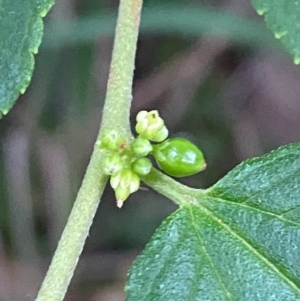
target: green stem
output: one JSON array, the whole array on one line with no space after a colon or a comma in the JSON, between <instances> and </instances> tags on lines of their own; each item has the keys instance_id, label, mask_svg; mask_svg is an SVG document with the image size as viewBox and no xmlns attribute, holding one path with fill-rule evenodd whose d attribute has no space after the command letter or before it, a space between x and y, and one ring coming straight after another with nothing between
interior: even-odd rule
<instances>
[{"instance_id":1,"label":"green stem","mask_svg":"<svg viewBox=\"0 0 300 301\"><path fill-rule=\"evenodd\" d=\"M152 168L151 172L146 176L142 179L145 183L158 192L164 195L173 201L180 206L188 204L196 204L199 197L203 196L205 190L193 188L184 185L164 174L156 169Z\"/></svg>"},{"instance_id":2,"label":"green stem","mask_svg":"<svg viewBox=\"0 0 300 301\"><path fill-rule=\"evenodd\" d=\"M129 120L130 114L130 108L132 97L132 82L133 78L135 54L136 50L137 35L140 22L140 13L142 5L142 0L123 0L120 4L118 22L116 33L115 42L108 82L107 91L101 128L103 130L112 129L116 129L130 141L132 137Z\"/></svg>"},{"instance_id":3,"label":"green stem","mask_svg":"<svg viewBox=\"0 0 300 301\"><path fill-rule=\"evenodd\" d=\"M101 168L102 154L96 142L94 150L81 187L79 191L71 213L41 288L35 301L61 301L64 297L80 256L102 194L108 178L102 173ZM116 33L111 66L103 115L101 129L99 133L99 138L103 130L110 129L114 129L120 132L128 141L132 139L129 123L129 118L131 99L131 91L134 66L134 62L140 17L140 13L142 5L142 0L121 0L120 2Z\"/></svg>"}]
</instances>

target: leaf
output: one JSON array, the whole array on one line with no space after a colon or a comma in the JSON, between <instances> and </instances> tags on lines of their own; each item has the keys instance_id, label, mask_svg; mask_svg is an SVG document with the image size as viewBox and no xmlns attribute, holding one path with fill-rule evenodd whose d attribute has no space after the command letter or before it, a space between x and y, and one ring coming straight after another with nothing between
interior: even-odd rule
<instances>
[{"instance_id":1,"label":"leaf","mask_svg":"<svg viewBox=\"0 0 300 301\"><path fill-rule=\"evenodd\" d=\"M229 12L203 5L198 4L192 7L186 5L170 4L166 5L164 1L163 4L147 6L143 7L143 14L141 20L141 33L147 33L175 35L180 35L183 37L199 38L202 34L230 39L240 43L251 45L251 47L277 47L282 45L272 37L269 30L263 25L249 19L241 17ZM45 32L45 40L42 47L49 48L58 48L73 45L89 43L102 36L113 35L117 14L109 9L96 15L94 14L69 21L65 20L56 20L49 22Z\"/></svg>"},{"instance_id":2,"label":"leaf","mask_svg":"<svg viewBox=\"0 0 300 301\"><path fill-rule=\"evenodd\" d=\"M244 301L300 301L300 144L292 144L280 148L262 157L248 160L238 166L196 200L194 204L188 204L183 206L165 220L156 232L144 251L136 260L129 273L126 289L128 301L142 300L153 301L189 300Z\"/></svg>"},{"instance_id":3,"label":"leaf","mask_svg":"<svg viewBox=\"0 0 300 301\"><path fill-rule=\"evenodd\" d=\"M260 15L265 15L265 20L268 26L272 31L277 39L280 39L290 53L294 58L295 65L300 63L300 1L280 0L251 0L254 7Z\"/></svg>"},{"instance_id":4,"label":"leaf","mask_svg":"<svg viewBox=\"0 0 300 301\"><path fill-rule=\"evenodd\" d=\"M38 48L40 44L43 32L43 24L42 19L47 13L53 4L55 0L2 0L0 3L0 26L1 30L0 37L0 118L2 113L6 114L12 107L20 93L24 93L30 81L34 66L34 54L38 53Z\"/></svg>"}]
</instances>

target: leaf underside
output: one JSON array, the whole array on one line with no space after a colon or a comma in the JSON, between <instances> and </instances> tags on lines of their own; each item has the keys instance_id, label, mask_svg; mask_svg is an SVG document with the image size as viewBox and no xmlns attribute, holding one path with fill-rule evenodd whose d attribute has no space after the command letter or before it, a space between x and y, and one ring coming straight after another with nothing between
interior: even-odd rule
<instances>
[{"instance_id":1,"label":"leaf underside","mask_svg":"<svg viewBox=\"0 0 300 301\"><path fill-rule=\"evenodd\" d=\"M24 93L30 82L34 66L34 56L37 52L43 35L43 23L42 19L47 13L53 4L55 0L2 0L0 3L0 26L1 30L0 35L0 118L10 110L18 97L20 93Z\"/></svg>"},{"instance_id":2,"label":"leaf underside","mask_svg":"<svg viewBox=\"0 0 300 301\"><path fill-rule=\"evenodd\" d=\"M154 301L183 300L220 301L225 300L246 301L300 301L300 199L299 195L300 181L300 144L290 144L262 157L248 160L238 166L210 189L192 205L184 205L165 220L156 232L144 251L136 260L129 273L126 288L128 301L143 300Z\"/></svg>"},{"instance_id":3,"label":"leaf underside","mask_svg":"<svg viewBox=\"0 0 300 301\"><path fill-rule=\"evenodd\" d=\"M260 15L264 15L265 21L267 25L271 30L274 34L276 38L280 39L286 48L293 57L296 64L300 64L300 2L297 0L251 0L252 4L257 11Z\"/></svg>"}]
</instances>

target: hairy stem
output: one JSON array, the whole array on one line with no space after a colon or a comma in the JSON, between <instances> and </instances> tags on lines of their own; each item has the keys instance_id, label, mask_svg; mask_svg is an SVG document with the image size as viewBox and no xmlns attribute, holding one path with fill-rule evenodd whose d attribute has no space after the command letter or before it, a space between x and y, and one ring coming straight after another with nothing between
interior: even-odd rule
<instances>
[{"instance_id":1,"label":"hairy stem","mask_svg":"<svg viewBox=\"0 0 300 301\"><path fill-rule=\"evenodd\" d=\"M103 175L101 168L102 155L96 142L94 150L83 181L67 223L41 288L36 299L38 301L61 301L64 297L80 256L102 194L107 181L107 176ZM131 135L129 123L129 118L131 99L131 91L134 66L134 62L140 17L140 13L142 5L142 0L121 0L120 2L116 33L111 66L103 115L101 129L99 133L99 138L102 131L108 129L114 129L118 131L130 141Z\"/></svg>"},{"instance_id":2,"label":"hairy stem","mask_svg":"<svg viewBox=\"0 0 300 301\"><path fill-rule=\"evenodd\" d=\"M140 22L140 13L142 5L142 0L123 0L120 4L118 23L116 33L114 49L112 59L108 82L106 99L101 127L102 130L111 129L116 129L129 140L132 138L129 121L131 100L132 100L132 83L137 39L137 35Z\"/></svg>"},{"instance_id":3,"label":"hairy stem","mask_svg":"<svg viewBox=\"0 0 300 301\"><path fill-rule=\"evenodd\" d=\"M197 203L197 199L204 194L204 190L200 189L191 188L182 184L178 182L166 175L156 169L152 168L151 172L147 176L143 177L143 181L152 188L170 199L180 206L193 203Z\"/></svg>"}]
</instances>

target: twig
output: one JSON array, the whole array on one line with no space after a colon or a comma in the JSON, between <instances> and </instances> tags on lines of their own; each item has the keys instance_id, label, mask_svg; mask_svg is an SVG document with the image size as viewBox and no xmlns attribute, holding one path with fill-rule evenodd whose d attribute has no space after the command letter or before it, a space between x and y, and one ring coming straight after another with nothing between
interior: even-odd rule
<instances>
[{"instance_id":1,"label":"twig","mask_svg":"<svg viewBox=\"0 0 300 301\"><path fill-rule=\"evenodd\" d=\"M81 187L71 213L44 281L37 297L36 301L61 301L64 297L81 253L101 196L107 180L107 176L103 175L101 168L102 154L96 141L94 150ZM140 13L142 5L142 0L120 0L119 13L109 79L101 129L99 134L99 138L103 130L110 129L114 129L120 132L127 140L131 140L131 133L129 123L129 115L131 100L131 91L137 38L140 19Z\"/></svg>"}]
</instances>

